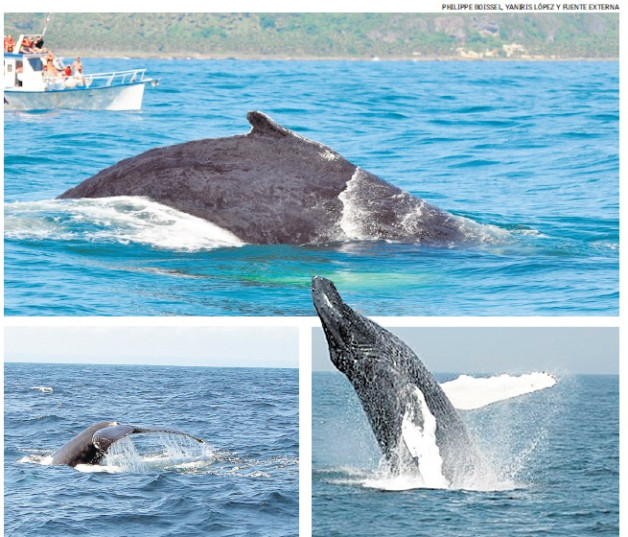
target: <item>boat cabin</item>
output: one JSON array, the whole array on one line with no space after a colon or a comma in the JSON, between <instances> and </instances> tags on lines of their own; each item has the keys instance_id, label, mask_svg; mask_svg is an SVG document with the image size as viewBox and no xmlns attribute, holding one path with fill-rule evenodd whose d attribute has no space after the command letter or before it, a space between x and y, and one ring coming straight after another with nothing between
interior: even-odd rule
<instances>
[{"instance_id":1,"label":"boat cabin","mask_svg":"<svg viewBox=\"0 0 628 537\"><path fill-rule=\"evenodd\" d=\"M43 74L45 59L45 54L26 54L4 53L4 88L19 88L24 91L43 91L46 87Z\"/></svg>"}]
</instances>

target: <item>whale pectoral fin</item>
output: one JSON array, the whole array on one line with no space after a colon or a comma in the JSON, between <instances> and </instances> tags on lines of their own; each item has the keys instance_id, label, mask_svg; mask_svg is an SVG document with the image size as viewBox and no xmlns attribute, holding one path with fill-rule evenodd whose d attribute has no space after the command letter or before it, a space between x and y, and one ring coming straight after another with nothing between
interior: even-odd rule
<instances>
[{"instance_id":1,"label":"whale pectoral fin","mask_svg":"<svg viewBox=\"0 0 628 537\"><path fill-rule=\"evenodd\" d=\"M463 375L454 380L441 384L441 387L456 409L469 410L481 408L490 404L516 397L554 386L558 381L555 376L544 372L534 372L517 376L513 376L505 374L486 378L480 378Z\"/></svg>"}]
</instances>

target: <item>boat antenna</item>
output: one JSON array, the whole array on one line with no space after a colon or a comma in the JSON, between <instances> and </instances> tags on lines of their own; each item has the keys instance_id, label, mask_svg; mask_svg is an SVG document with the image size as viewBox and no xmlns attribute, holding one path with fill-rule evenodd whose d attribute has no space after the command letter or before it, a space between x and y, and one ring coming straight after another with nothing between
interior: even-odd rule
<instances>
[{"instance_id":1,"label":"boat antenna","mask_svg":"<svg viewBox=\"0 0 628 537\"><path fill-rule=\"evenodd\" d=\"M43 30L41 36L44 37L46 30L48 22L49 24L51 14L51 12L46 18L44 22Z\"/></svg>"}]
</instances>

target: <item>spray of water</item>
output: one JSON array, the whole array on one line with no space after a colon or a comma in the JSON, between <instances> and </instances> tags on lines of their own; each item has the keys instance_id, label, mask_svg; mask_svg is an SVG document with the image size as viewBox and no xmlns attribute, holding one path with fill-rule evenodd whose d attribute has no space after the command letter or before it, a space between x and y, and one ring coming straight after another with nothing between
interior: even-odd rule
<instances>
[{"instance_id":1,"label":"spray of water","mask_svg":"<svg viewBox=\"0 0 628 537\"><path fill-rule=\"evenodd\" d=\"M130 437L126 437L111 445L105 458L103 466L107 466L113 469L117 469L121 472L129 472L138 473L146 471L147 467Z\"/></svg>"},{"instance_id":2,"label":"spray of water","mask_svg":"<svg viewBox=\"0 0 628 537\"><path fill-rule=\"evenodd\" d=\"M187 437L174 434L161 433L157 434L151 434L128 436L116 442L110 447L102 465L124 472L140 473L156 469L165 469L179 471L199 469L212 463L215 459L214 451L207 444L201 443Z\"/></svg>"},{"instance_id":3,"label":"spray of water","mask_svg":"<svg viewBox=\"0 0 628 537\"><path fill-rule=\"evenodd\" d=\"M299 462L298 457L275 457L265 460L242 457L234 452L217 450L206 443L201 443L184 436L165 433L151 433L128 436L112 444L101 464L92 465L78 464L74 470L84 473L106 473L110 474L158 472L173 472L184 474L232 476L236 478L269 479L278 471L283 472L287 469L298 473ZM32 452L19 459L17 463L51 466L53 458L49 453L32 450Z\"/></svg>"}]
</instances>

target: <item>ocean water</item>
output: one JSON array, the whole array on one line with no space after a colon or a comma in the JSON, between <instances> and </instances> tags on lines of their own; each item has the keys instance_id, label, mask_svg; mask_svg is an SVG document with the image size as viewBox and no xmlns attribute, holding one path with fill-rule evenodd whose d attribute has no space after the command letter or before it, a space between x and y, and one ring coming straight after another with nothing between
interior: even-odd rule
<instances>
[{"instance_id":1,"label":"ocean water","mask_svg":"<svg viewBox=\"0 0 628 537\"><path fill-rule=\"evenodd\" d=\"M474 490L426 488L392 479L379 467L379 449L350 383L338 372L314 372L313 377L313 535L323 537L347 535L376 536L423 535L446 535L451 537L504 536L619 536L619 389L617 376L582 376L560 377L556 386L473 410L461 412L468 429L498 477L477 485ZM457 375L440 375L439 381L451 380Z\"/></svg>"},{"instance_id":2,"label":"ocean water","mask_svg":"<svg viewBox=\"0 0 628 537\"><path fill-rule=\"evenodd\" d=\"M379 62L140 60L84 59L88 72L145 66L161 85L147 88L142 112L101 112L59 111L5 114L5 313L16 315L313 315L308 287L312 274L333 279L349 302L368 315L618 315L619 203L619 95L618 62ZM302 135L328 145L359 166L445 210L498 228L500 240L440 248L375 241L354 241L318 246L243 246L212 225L143 199L55 200L58 195L106 167L151 148L197 139L248 133L245 113L256 108Z\"/></svg>"},{"instance_id":3,"label":"ocean water","mask_svg":"<svg viewBox=\"0 0 628 537\"><path fill-rule=\"evenodd\" d=\"M285 369L254 369L24 364L6 363L5 368L4 458L5 462L4 530L6 537L49 536L207 536L298 536L298 371ZM201 438L207 443L202 445L166 435L133 435L135 447L124 439L119 449L99 467L72 467L46 465L46 458L87 426L106 420L149 426L169 426Z\"/></svg>"}]
</instances>

